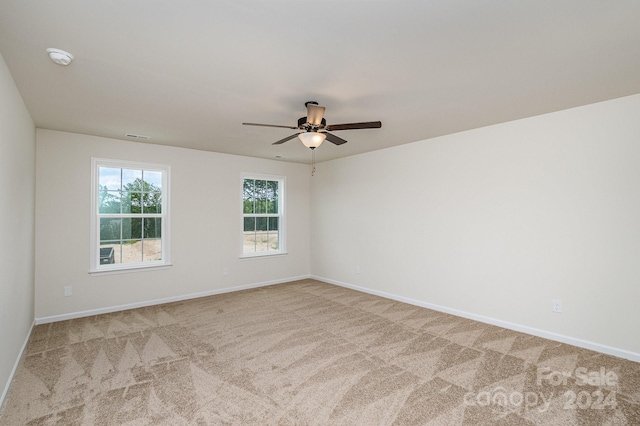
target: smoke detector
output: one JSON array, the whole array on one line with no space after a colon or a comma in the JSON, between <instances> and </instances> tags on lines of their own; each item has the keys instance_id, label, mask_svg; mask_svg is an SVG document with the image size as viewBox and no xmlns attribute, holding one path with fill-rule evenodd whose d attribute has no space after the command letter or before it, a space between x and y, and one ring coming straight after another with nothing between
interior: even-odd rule
<instances>
[{"instance_id":1,"label":"smoke detector","mask_svg":"<svg viewBox=\"0 0 640 426\"><path fill-rule=\"evenodd\" d=\"M53 62L57 64L65 66L69 65L74 58L72 54L63 50L55 48L47 48L46 51Z\"/></svg>"}]
</instances>

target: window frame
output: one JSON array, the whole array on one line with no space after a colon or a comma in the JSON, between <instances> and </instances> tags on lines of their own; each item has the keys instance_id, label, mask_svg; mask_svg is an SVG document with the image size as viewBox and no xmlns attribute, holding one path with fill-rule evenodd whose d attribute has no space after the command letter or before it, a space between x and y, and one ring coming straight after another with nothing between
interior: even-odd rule
<instances>
[{"instance_id":1,"label":"window frame","mask_svg":"<svg viewBox=\"0 0 640 426\"><path fill-rule=\"evenodd\" d=\"M286 213L285 209L286 203L286 177L282 176L252 173L242 173L240 184L240 211L241 215L240 220L240 259L261 258L275 256L286 255ZM247 217L278 217L278 250L271 250L256 252L244 252L244 219ZM271 181L278 182L278 213L274 214L244 214L244 183L247 179Z\"/></svg>"},{"instance_id":2,"label":"window frame","mask_svg":"<svg viewBox=\"0 0 640 426\"><path fill-rule=\"evenodd\" d=\"M91 215L90 248L89 252L90 256L89 274L100 274L133 272L163 268L171 266L170 255L170 166L162 164L92 157L91 162ZM128 263L110 264L100 264L100 220L101 214L98 209L99 199L99 167L127 169L158 172L162 172L162 193L161 212L155 216L161 218L161 251L162 255L160 260L144 261ZM139 217L146 217L142 213Z\"/></svg>"}]
</instances>

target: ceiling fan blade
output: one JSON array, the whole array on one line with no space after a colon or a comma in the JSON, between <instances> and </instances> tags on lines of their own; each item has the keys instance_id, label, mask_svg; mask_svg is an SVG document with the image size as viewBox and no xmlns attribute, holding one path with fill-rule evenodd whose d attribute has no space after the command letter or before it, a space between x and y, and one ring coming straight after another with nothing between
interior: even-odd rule
<instances>
[{"instance_id":1,"label":"ceiling fan blade","mask_svg":"<svg viewBox=\"0 0 640 426\"><path fill-rule=\"evenodd\" d=\"M345 143L347 143L347 141L339 137L327 132L323 132L326 136L326 140L336 145L341 145Z\"/></svg>"},{"instance_id":2,"label":"ceiling fan blade","mask_svg":"<svg viewBox=\"0 0 640 426\"><path fill-rule=\"evenodd\" d=\"M296 129L299 128L294 126L278 125L267 124L249 123L241 123L244 125L257 126L270 127L283 128L292 129Z\"/></svg>"},{"instance_id":3,"label":"ceiling fan blade","mask_svg":"<svg viewBox=\"0 0 640 426\"><path fill-rule=\"evenodd\" d=\"M309 103L307 105L307 119L308 123L312 124L317 126L321 124L324 112L326 108L324 107Z\"/></svg>"},{"instance_id":4,"label":"ceiling fan blade","mask_svg":"<svg viewBox=\"0 0 640 426\"><path fill-rule=\"evenodd\" d=\"M271 145L276 145L281 144L290 140L298 136L298 134L297 133L292 135L275 142Z\"/></svg>"},{"instance_id":5,"label":"ceiling fan blade","mask_svg":"<svg viewBox=\"0 0 640 426\"><path fill-rule=\"evenodd\" d=\"M371 122L348 123L342 124L335 124L326 126L326 130L332 131L343 130L358 129L381 128L381 121L373 121Z\"/></svg>"}]
</instances>

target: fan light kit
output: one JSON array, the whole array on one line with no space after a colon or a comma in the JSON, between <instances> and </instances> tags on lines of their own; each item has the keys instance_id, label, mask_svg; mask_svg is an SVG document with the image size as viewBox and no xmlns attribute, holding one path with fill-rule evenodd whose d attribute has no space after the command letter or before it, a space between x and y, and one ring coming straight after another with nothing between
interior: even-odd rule
<instances>
[{"instance_id":1,"label":"fan light kit","mask_svg":"<svg viewBox=\"0 0 640 426\"><path fill-rule=\"evenodd\" d=\"M317 132L304 132L299 134L298 133L298 137L307 148L314 149L319 147L326 138L326 134Z\"/></svg>"},{"instance_id":2,"label":"fan light kit","mask_svg":"<svg viewBox=\"0 0 640 426\"><path fill-rule=\"evenodd\" d=\"M321 145L325 139L336 145L341 145L347 142L347 141L328 132L331 131L359 129L381 128L381 121L351 123L328 125L323 117L326 108L318 105L316 101L309 101L304 104L307 109L307 116L299 118L297 126L275 125L269 124L247 123L241 123L244 125L283 128L298 130L303 132L294 134L278 141L274 142L273 145L278 145L298 137L303 144L312 150L312 176L315 172L315 149Z\"/></svg>"},{"instance_id":3,"label":"fan light kit","mask_svg":"<svg viewBox=\"0 0 640 426\"><path fill-rule=\"evenodd\" d=\"M72 54L63 50L54 48L47 48L46 51L53 62L60 65L65 66L69 65L74 58Z\"/></svg>"}]
</instances>

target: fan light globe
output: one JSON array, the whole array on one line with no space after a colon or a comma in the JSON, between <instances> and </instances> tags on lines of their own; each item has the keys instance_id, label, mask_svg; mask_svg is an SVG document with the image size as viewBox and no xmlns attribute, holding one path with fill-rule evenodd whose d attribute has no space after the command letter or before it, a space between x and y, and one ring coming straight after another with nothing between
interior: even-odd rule
<instances>
[{"instance_id":1,"label":"fan light globe","mask_svg":"<svg viewBox=\"0 0 640 426\"><path fill-rule=\"evenodd\" d=\"M324 133L314 132L305 132L298 134L298 137L307 148L314 149L319 147L326 138L326 136Z\"/></svg>"}]
</instances>

